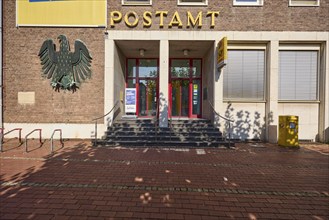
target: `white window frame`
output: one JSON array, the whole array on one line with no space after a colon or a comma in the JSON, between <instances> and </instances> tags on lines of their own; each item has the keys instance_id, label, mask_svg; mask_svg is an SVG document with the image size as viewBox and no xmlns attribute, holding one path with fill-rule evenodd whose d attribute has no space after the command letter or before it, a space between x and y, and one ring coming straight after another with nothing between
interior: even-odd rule
<instances>
[{"instance_id":1,"label":"white window frame","mask_svg":"<svg viewBox=\"0 0 329 220\"><path fill-rule=\"evenodd\" d=\"M233 5L236 6L263 6L263 0L257 0L254 2L237 2L237 0L233 0Z\"/></svg>"},{"instance_id":2,"label":"white window frame","mask_svg":"<svg viewBox=\"0 0 329 220\"><path fill-rule=\"evenodd\" d=\"M294 1L295 0L289 0L289 6L293 6L291 7L298 6L313 7L319 7L320 5L320 0L316 0L317 2L318 3L314 5L310 4L305 4L299 3L295 4Z\"/></svg>"},{"instance_id":3,"label":"white window frame","mask_svg":"<svg viewBox=\"0 0 329 220\"><path fill-rule=\"evenodd\" d=\"M135 1L127 2L126 0L122 0L122 5L134 6L139 5L152 5L152 0L148 0L144 2Z\"/></svg>"},{"instance_id":4,"label":"white window frame","mask_svg":"<svg viewBox=\"0 0 329 220\"><path fill-rule=\"evenodd\" d=\"M202 0L202 2L182 2L181 0L177 0L177 5L184 6L207 6L208 4L208 0Z\"/></svg>"},{"instance_id":5,"label":"white window frame","mask_svg":"<svg viewBox=\"0 0 329 220\"><path fill-rule=\"evenodd\" d=\"M298 100L294 99L290 100L286 99L280 99L279 95L278 97L278 102L281 103L292 103L290 102L297 103L317 103L319 102L320 90L320 71L321 55L320 46L317 44L281 44L279 47L279 57L280 55L280 51L317 51L318 56L317 61L317 72L316 79L317 77L316 88L316 100ZM278 84L278 94L279 92L280 76L280 72L278 72L279 79Z\"/></svg>"}]
</instances>

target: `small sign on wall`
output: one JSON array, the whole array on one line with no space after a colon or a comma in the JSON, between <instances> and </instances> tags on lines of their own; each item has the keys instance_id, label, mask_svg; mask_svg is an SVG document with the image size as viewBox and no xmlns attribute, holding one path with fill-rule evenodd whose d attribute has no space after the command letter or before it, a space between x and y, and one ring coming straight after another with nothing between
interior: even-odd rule
<instances>
[{"instance_id":1,"label":"small sign on wall","mask_svg":"<svg viewBox=\"0 0 329 220\"><path fill-rule=\"evenodd\" d=\"M31 105L35 104L35 92L18 92L18 104L25 105Z\"/></svg>"},{"instance_id":2,"label":"small sign on wall","mask_svg":"<svg viewBox=\"0 0 329 220\"><path fill-rule=\"evenodd\" d=\"M218 43L217 48L218 52L217 55L217 69L219 70L227 64L227 56L228 58L227 51L227 37L223 37Z\"/></svg>"},{"instance_id":3,"label":"small sign on wall","mask_svg":"<svg viewBox=\"0 0 329 220\"><path fill-rule=\"evenodd\" d=\"M128 113L136 113L136 88L126 88L125 93L125 112Z\"/></svg>"}]
</instances>

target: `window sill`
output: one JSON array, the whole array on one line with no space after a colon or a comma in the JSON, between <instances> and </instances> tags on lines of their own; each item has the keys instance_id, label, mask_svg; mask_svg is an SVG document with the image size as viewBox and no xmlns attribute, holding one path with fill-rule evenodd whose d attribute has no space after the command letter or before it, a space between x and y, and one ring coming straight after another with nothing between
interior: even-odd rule
<instances>
[{"instance_id":1,"label":"window sill","mask_svg":"<svg viewBox=\"0 0 329 220\"><path fill-rule=\"evenodd\" d=\"M233 4L234 7L261 7L264 5L256 4Z\"/></svg>"},{"instance_id":2,"label":"window sill","mask_svg":"<svg viewBox=\"0 0 329 220\"><path fill-rule=\"evenodd\" d=\"M136 4L130 3L132 4L127 3L129 4L122 4L122 6L152 6L152 4Z\"/></svg>"},{"instance_id":3,"label":"window sill","mask_svg":"<svg viewBox=\"0 0 329 220\"><path fill-rule=\"evenodd\" d=\"M152 1L148 1L150 2L122 2L122 6L152 6Z\"/></svg>"},{"instance_id":4,"label":"window sill","mask_svg":"<svg viewBox=\"0 0 329 220\"><path fill-rule=\"evenodd\" d=\"M229 103L266 103L266 101L264 100L225 100L222 102Z\"/></svg>"},{"instance_id":5,"label":"window sill","mask_svg":"<svg viewBox=\"0 0 329 220\"><path fill-rule=\"evenodd\" d=\"M208 4L204 3L179 3L176 5L181 6L208 6Z\"/></svg>"},{"instance_id":6,"label":"window sill","mask_svg":"<svg viewBox=\"0 0 329 220\"><path fill-rule=\"evenodd\" d=\"M321 102L317 100L308 101L306 100L278 100L278 103L294 103L298 104L299 103L304 104L302 103L309 104L318 104Z\"/></svg>"},{"instance_id":7,"label":"window sill","mask_svg":"<svg viewBox=\"0 0 329 220\"><path fill-rule=\"evenodd\" d=\"M318 7L321 5L289 5L289 7Z\"/></svg>"}]
</instances>

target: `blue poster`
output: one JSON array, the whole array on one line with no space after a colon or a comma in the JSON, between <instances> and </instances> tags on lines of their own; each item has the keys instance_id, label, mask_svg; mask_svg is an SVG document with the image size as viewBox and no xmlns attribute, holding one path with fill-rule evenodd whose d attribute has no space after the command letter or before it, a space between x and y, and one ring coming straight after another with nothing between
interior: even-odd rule
<instances>
[{"instance_id":1,"label":"blue poster","mask_svg":"<svg viewBox=\"0 0 329 220\"><path fill-rule=\"evenodd\" d=\"M135 105L136 101L135 99L136 95L135 90L126 90L126 104L129 105Z\"/></svg>"},{"instance_id":2,"label":"blue poster","mask_svg":"<svg viewBox=\"0 0 329 220\"><path fill-rule=\"evenodd\" d=\"M128 113L136 113L136 89L134 88L126 88L125 93L125 112Z\"/></svg>"}]
</instances>

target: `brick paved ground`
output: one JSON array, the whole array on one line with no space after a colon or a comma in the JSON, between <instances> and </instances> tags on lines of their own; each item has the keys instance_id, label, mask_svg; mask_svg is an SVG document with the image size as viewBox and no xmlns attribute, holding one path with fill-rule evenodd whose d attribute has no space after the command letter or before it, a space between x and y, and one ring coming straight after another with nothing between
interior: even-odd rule
<instances>
[{"instance_id":1,"label":"brick paved ground","mask_svg":"<svg viewBox=\"0 0 329 220\"><path fill-rule=\"evenodd\" d=\"M117 148L92 148L90 142L82 140L66 141L64 148L59 149L59 143L55 141L56 151L53 155L49 155L49 142L47 141L40 147L37 141L29 141L29 152L25 154L23 146L18 147L17 140L6 140L4 147L5 152L0 153L1 172L0 219L147 219L313 219L329 219L329 156L318 149L328 149L328 145L318 145L314 148L286 149L276 145L248 143L238 144L235 149L185 149L135 148L131 149Z\"/></svg>"}]
</instances>

